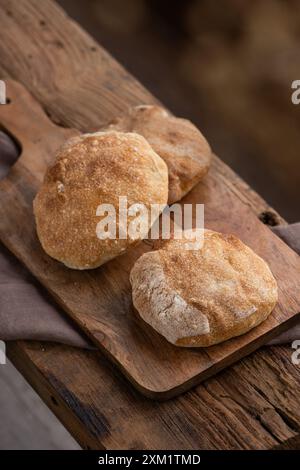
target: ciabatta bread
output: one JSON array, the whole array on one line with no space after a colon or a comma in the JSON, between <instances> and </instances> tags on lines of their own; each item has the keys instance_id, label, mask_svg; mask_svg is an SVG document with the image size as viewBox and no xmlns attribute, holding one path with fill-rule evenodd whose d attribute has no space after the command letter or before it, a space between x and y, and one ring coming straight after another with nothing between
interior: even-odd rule
<instances>
[{"instance_id":1,"label":"ciabatta bread","mask_svg":"<svg viewBox=\"0 0 300 470\"><path fill-rule=\"evenodd\" d=\"M170 204L183 198L207 173L211 162L211 150L207 141L199 130L188 120L172 116L164 109L158 106L148 105L142 105L136 107L130 108L126 113L112 121L106 129L111 129L126 132L135 132L145 137L155 151L166 163L168 167L169 177L169 192L168 203Z\"/></svg>"},{"instance_id":2,"label":"ciabatta bread","mask_svg":"<svg viewBox=\"0 0 300 470\"><path fill-rule=\"evenodd\" d=\"M130 274L133 303L138 313L146 322L173 344L186 347L204 347L219 343L247 332L265 320L272 311L277 301L277 284L266 262L233 235L227 235L211 231L205 231L203 248L195 250L185 250L185 240L170 240L161 249L144 254L137 260Z\"/></svg>"},{"instance_id":3,"label":"ciabatta bread","mask_svg":"<svg viewBox=\"0 0 300 470\"><path fill-rule=\"evenodd\" d=\"M122 133L112 131L81 135L66 142L58 152L55 163L48 169L43 183L34 201L34 211L38 236L43 247L47 254L71 268L78 269L96 268L111 259L125 252L128 247L138 242L147 236L148 231L141 231L139 238L130 238L130 233L126 239L99 239L96 230L100 219L96 212L100 204L112 204L116 211L116 220L118 225L119 207L119 197L127 197L128 207L135 203L144 205L148 209L152 203L166 205L168 194L168 173L166 164L154 151L142 136L132 133Z\"/></svg>"}]
</instances>

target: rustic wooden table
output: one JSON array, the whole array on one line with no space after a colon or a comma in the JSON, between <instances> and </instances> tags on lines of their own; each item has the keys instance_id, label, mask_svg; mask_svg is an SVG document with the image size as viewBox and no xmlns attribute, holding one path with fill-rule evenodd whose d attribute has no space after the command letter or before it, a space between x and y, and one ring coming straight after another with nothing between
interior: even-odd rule
<instances>
[{"instance_id":1,"label":"rustic wooden table","mask_svg":"<svg viewBox=\"0 0 300 470\"><path fill-rule=\"evenodd\" d=\"M19 341L8 345L8 353L11 360L62 422L84 448L103 449L247 449L294 448L300 445L300 410L299 401L300 367L291 363L292 350L288 347L274 347L264 348L182 396L164 403L154 402L143 397L127 382L101 354L52 344ZM129 105L151 102L154 98L108 54L55 4L50 0L0 0L1 27L0 32L0 73L2 77L12 77L22 82L39 101L53 121L63 126L76 127L83 131L95 129ZM214 159L214 169L252 209L258 217L264 212L270 212L271 218L283 223L282 219L232 171L219 160Z\"/></svg>"}]
</instances>

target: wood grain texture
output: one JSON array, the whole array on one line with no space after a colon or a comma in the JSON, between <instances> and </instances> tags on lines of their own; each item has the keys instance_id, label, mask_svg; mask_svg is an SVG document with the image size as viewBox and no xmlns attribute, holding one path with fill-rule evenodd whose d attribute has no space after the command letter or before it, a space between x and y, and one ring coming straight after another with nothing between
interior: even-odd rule
<instances>
[{"instance_id":1,"label":"wood grain texture","mask_svg":"<svg viewBox=\"0 0 300 470\"><path fill-rule=\"evenodd\" d=\"M167 399L188 389L254 350L296 321L300 308L300 281L296 275L300 270L300 258L262 224L213 169L206 178L183 199L183 203L196 204L205 203L205 227L237 235L268 262L277 280L279 288L279 301L272 314L265 322L245 335L209 348L188 349L175 347L139 320L133 310L129 277L131 268L140 255L151 248L152 242L147 241L131 249L125 254L97 269L86 271L71 270L48 256L42 249L37 237L32 207L32 200L47 168L60 144L69 136L76 135L78 131L55 126L25 88L13 81L7 81L6 85L11 103L0 108L0 124L16 137L22 149L21 156L6 179L0 181L0 238L11 251L21 260L103 352L110 357L141 392L152 398Z\"/></svg>"},{"instance_id":2,"label":"wood grain texture","mask_svg":"<svg viewBox=\"0 0 300 470\"><path fill-rule=\"evenodd\" d=\"M299 410L297 394L300 383L300 369L291 363L289 348L263 349L181 397L165 403L151 402L138 394L118 375L114 374L110 365L99 355L60 346L18 342L9 345L9 354L14 362L57 415L84 447L101 448L224 448L270 448L299 434ZM41 51L46 47L46 40L38 36L27 24L41 23L48 26L48 34L51 40L63 39L69 43L72 35L80 45L79 36L83 42L88 40L86 35L75 25L51 2L26 1L15 3L0 0L1 19L7 14L6 27L0 30L3 72L22 81L37 94L43 107L52 106L52 117L56 122L62 113L61 104L57 97L64 92L52 86L48 77L56 76L59 72L50 68L46 74L42 52L33 60L27 57L21 41L15 38L27 35L26 41L33 48L38 47ZM270 212L278 220L282 220L271 208L228 168L221 162L215 159L216 170L238 197L258 216L263 212ZM66 104L66 109L74 109L74 115L68 115L68 125L77 125L76 104L72 100ZM92 127L90 120L80 122L81 129ZM32 76L40 77L38 90L33 83ZM106 106L105 90L96 90L103 95ZM97 45L98 62L102 52ZM11 60L11 51L18 60ZM84 80L80 87L86 92ZM76 48L72 54L80 55ZM57 52L54 48L52 53L55 57ZM66 55L61 62L69 60ZM51 63L55 70L55 59ZM95 81L103 79L99 76Z\"/></svg>"},{"instance_id":3,"label":"wood grain texture","mask_svg":"<svg viewBox=\"0 0 300 470\"><path fill-rule=\"evenodd\" d=\"M102 449L269 449L281 444L293 437L299 436L300 426L300 414L298 393L300 382L300 370L290 362L291 349L282 347L274 347L260 350L185 394L165 402L155 402L142 396L130 386L101 354L56 345L20 342L11 345L8 351L12 360L53 411L84 448Z\"/></svg>"}]
</instances>

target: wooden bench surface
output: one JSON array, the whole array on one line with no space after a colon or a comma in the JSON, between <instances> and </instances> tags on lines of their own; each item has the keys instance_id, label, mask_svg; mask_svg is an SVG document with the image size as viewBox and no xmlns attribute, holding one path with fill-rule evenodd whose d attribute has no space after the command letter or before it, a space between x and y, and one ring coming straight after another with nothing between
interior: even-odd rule
<instances>
[{"instance_id":1,"label":"wooden bench surface","mask_svg":"<svg viewBox=\"0 0 300 470\"><path fill-rule=\"evenodd\" d=\"M297 446L299 442L300 414L299 400L300 368L291 363L292 348L286 347L264 348L182 396L164 403L150 401L136 392L118 372L101 354L58 345L34 342L15 342L8 345L9 357L48 405L84 448L123 449L127 448L160 449L236 449L271 448L281 446ZM39 101L53 121L63 126L75 127L83 131L95 129L128 106L152 101L153 97L87 34L50 0L23 0L19 2L0 0L1 29L0 34L0 75L20 80ZM283 222L277 214L221 161L214 159L214 170L259 217L262 212L270 211L273 218Z\"/></svg>"}]
</instances>

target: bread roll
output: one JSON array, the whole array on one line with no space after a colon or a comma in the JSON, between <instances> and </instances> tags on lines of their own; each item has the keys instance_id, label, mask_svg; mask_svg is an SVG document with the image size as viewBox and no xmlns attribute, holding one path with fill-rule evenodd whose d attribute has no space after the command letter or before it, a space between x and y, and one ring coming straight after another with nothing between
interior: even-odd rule
<instances>
[{"instance_id":1,"label":"bread roll","mask_svg":"<svg viewBox=\"0 0 300 470\"><path fill-rule=\"evenodd\" d=\"M107 128L127 132L135 132L145 137L148 141L154 150L166 163L168 167L169 177L169 192L168 203L170 204L181 199L186 194L205 176L209 168L211 160L211 150L209 144L199 130L189 120L173 117L164 109L158 106L142 105L130 109L122 116L112 121Z\"/></svg>"},{"instance_id":2,"label":"bread roll","mask_svg":"<svg viewBox=\"0 0 300 470\"><path fill-rule=\"evenodd\" d=\"M98 239L96 231L100 217L95 214L100 204L111 204L116 208L117 229L119 229L118 221L119 211L119 196L127 196L128 206L136 203L143 204L148 209L152 203L166 205L168 195L168 174L166 164L154 151L142 136L132 133L112 132L87 134L71 139L58 151L55 163L48 169L43 183L34 200L34 211L38 236L43 247L47 254L71 268L78 269L86 269L95 268L122 253L129 247L147 236L147 229L137 238L118 239Z\"/></svg>"},{"instance_id":3,"label":"bread roll","mask_svg":"<svg viewBox=\"0 0 300 470\"><path fill-rule=\"evenodd\" d=\"M277 284L266 262L233 235L227 235L211 231L205 231L202 249L192 250L185 250L185 240L170 240L161 249L144 254L137 260L130 274L132 289L133 304L141 317L170 342L178 346L189 347L204 347L216 344L247 332L265 320L272 311L277 301Z\"/></svg>"}]
</instances>

